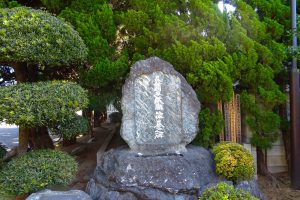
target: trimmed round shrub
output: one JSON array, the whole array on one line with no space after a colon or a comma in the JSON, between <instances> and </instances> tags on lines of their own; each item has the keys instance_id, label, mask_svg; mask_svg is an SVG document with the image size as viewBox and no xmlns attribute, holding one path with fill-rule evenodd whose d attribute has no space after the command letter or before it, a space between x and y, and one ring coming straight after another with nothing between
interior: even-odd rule
<instances>
[{"instance_id":1,"label":"trimmed round shrub","mask_svg":"<svg viewBox=\"0 0 300 200\"><path fill-rule=\"evenodd\" d=\"M253 157L251 153L245 148L241 145L236 143L228 142L222 142L224 143L220 143L213 148L214 159L216 164L216 173L220 175L225 177L228 180L235 182L242 180L246 180L250 179L254 177L255 169L255 167Z\"/></svg>"},{"instance_id":2,"label":"trimmed round shrub","mask_svg":"<svg viewBox=\"0 0 300 200\"><path fill-rule=\"evenodd\" d=\"M76 137L77 136L82 133L87 133L88 131L88 120L82 116L76 115L75 117L70 120L65 121L57 126L56 127L50 128L50 132L55 135L63 136L63 138L67 139L71 139Z\"/></svg>"},{"instance_id":3,"label":"trimmed round shrub","mask_svg":"<svg viewBox=\"0 0 300 200\"><path fill-rule=\"evenodd\" d=\"M4 87L0 87L0 121L4 121L8 124L15 124L21 127L31 127L52 126L72 119L76 113L84 108L88 105L87 91L85 90L79 85L75 83L66 81L46 81L48 82L25 83Z\"/></svg>"},{"instance_id":4,"label":"trimmed round shrub","mask_svg":"<svg viewBox=\"0 0 300 200\"><path fill-rule=\"evenodd\" d=\"M71 25L63 20L56 17L47 12L26 7L18 7L14 8L0 9L0 35L1 39L0 52L0 60L10 62L23 62L35 64L40 64L56 66L65 65L80 64L86 59L87 53L87 48L77 31L75 31Z\"/></svg>"},{"instance_id":5,"label":"trimmed round shrub","mask_svg":"<svg viewBox=\"0 0 300 200\"><path fill-rule=\"evenodd\" d=\"M206 189L203 194L199 197L199 200L257 200L259 199L253 196L248 192L245 191L241 189L234 189L234 187L233 185L229 185L225 183L219 183L214 187Z\"/></svg>"},{"instance_id":6,"label":"trimmed round shrub","mask_svg":"<svg viewBox=\"0 0 300 200\"><path fill-rule=\"evenodd\" d=\"M0 188L1 192L10 195L20 195L28 193L32 193L37 191L47 186L56 185L66 184L70 182L74 177L78 169L78 165L74 158L66 153L60 151L50 150L38 150L27 153L23 156L15 158L8 163L1 169L0 174Z\"/></svg>"}]
</instances>

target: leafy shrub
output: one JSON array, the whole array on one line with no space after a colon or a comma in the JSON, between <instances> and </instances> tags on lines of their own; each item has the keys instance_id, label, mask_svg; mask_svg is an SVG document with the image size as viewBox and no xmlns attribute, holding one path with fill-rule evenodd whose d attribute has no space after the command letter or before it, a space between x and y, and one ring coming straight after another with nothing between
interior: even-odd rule
<instances>
[{"instance_id":1,"label":"leafy shrub","mask_svg":"<svg viewBox=\"0 0 300 200\"><path fill-rule=\"evenodd\" d=\"M231 180L235 182L239 180L245 180L253 178L255 170L254 162L252 154L245 148L241 145L236 143L228 142L224 142L215 146L213 150L214 158L214 159L216 163L216 170L217 174L224 176L226 179Z\"/></svg>"},{"instance_id":2,"label":"leafy shrub","mask_svg":"<svg viewBox=\"0 0 300 200\"><path fill-rule=\"evenodd\" d=\"M78 64L83 62L87 55L87 49L79 35L73 28L71 25L47 12L26 7L18 7L9 9L8 8L0 10L0 34L1 38L0 55L0 60L15 62L22 62L49 65L65 65Z\"/></svg>"},{"instance_id":3,"label":"leafy shrub","mask_svg":"<svg viewBox=\"0 0 300 200\"><path fill-rule=\"evenodd\" d=\"M47 186L53 185L66 184L73 178L76 173L78 166L74 158L65 153L60 151L48 150L39 150L37 151L33 151L28 153L23 156L15 158L4 166L1 170L0 175L0 189L3 193L13 195L20 195L35 192Z\"/></svg>"},{"instance_id":4,"label":"leafy shrub","mask_svg":"<svg viewBox=\"0 0 300 200\"><path fill-rule=\"evenodd\" d=\"M248 192L245 191L241 189L234 189L234 187L233 185L229 185L225 183L220 183L215 186L216 187L209 188L206 190L204 192L200 198L199 196L199 200L258 200L257 198L253 196Z\"/></svg>"},{"instance_id":5,"label":"leafy shrub","mask_svg":"<svg viewBox=\"0 0 300 200\"><path fill-rule=\"evenodd\" d=\"M77 111L81 110L86 107L88 103L87 92L81 87L75 83L64 81L47 81L49 82L26 83L14 85L15 86L0 87L0 121L4 121L9 124L15 124L22 127L29 127L52 126L65 121L72 119Z\"/></svg>"},{"instance_id":6,"label":"leafy shrub","mask_svg":"<svg viewBox=\"0 0 300 200\"><path fill-rule=\"evenodd\" d=\"M199 116L199 132L193 142L194 144L202 146L205 148L209 148L213 146L215 144L216 138L223 129L224 127L224 123L223 116L220 111L212 112L210 109L206 108L200 111Z\"/></svg>"},{"instance_id":7,"label":"leafy shrub","mask_svg":"<svg viewBox=\"0 0 300 200\"><path fill-rule=\"evenodd\" d=\"M13 0L1 0L0 3L0 8L11 8L21 6L17 1Z\"/></svg>"},{"instance_id":8,"label":"leafy shrub","mask_svg":"<svg viewBox=\"0 0 300 200\"><path fill-rule=\"evenodd\" d=\"M88 132L88 121L84 117L77 115L75 117L70 120L65 121L57 126L52 128L50 128L51 133L55 135L59 135L66 139L71 139L77 136L81 133L85 133Z\"/></svg>"}]
</instances>

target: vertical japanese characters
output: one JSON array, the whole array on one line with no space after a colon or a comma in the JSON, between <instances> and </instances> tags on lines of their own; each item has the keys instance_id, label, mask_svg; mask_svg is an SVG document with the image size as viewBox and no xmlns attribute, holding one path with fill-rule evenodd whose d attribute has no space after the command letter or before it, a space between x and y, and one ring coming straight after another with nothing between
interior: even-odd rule
<instances>
[{"instance_id":1,"label":"vertical japanese characters","mask_svg":"<svg viewBox=\"0 0 300 200\"><path fill-rule=\"evenodd\" d=\"M160 79L158 75L156 75L154 81L154 97L155 115L156 124L155 127L155 139L162 138L164 137L164 126L162 123L163 118L164 120L163 112L164 108L163 107L164 104L162 100L161 89L162 80Z\"/></svg>"}]
</instances>

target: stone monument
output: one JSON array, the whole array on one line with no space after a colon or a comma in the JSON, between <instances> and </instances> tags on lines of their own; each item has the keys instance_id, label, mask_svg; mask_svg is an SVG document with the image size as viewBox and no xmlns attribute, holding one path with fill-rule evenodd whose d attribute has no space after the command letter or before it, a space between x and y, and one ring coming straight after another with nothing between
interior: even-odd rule
<instances>
[{"instance_id":1,"label":"stone monument","mask_svg":"<svg viewBox=\"0 0 300 200\"><path fill-rule=\"evenodd\" d=\"M198 131L198 114L200 110L200 104L193 89L187 82L182 75L175 71L171 64L156 57L154 57L147 60L143 60L132 66L129 77L123 87L122 107L123 115L121 129L121 135L125 141L129 144L130 148L134 151L144 155L157 155L167 153L178 153L187 151L185 146L191 142L195 137Z\"/></svg>"},{"instance_id":2,"label":"stone monument","mask_svg":"<svg viewBox=\"0 0 300 200\"><path fill-rule=\"evenodd\" d=\"M93 177L89 182L86 190L93 200L196 200L200 189L220 181L215 172L212 154L204 148L192 146L185 146L193 140L197 133L198 129L198 114L200 110L200 104L193 89L186 81L182 75L175 71L171 64L156 57L153 57L146 60L139 61L131 67L130 75L127 79L122 91L122 109L123 113L121 129L121 135L128 144L130 148L126 147L120 147L106 152L101 158L95 170Z\"/></svg>"}]
</instances>

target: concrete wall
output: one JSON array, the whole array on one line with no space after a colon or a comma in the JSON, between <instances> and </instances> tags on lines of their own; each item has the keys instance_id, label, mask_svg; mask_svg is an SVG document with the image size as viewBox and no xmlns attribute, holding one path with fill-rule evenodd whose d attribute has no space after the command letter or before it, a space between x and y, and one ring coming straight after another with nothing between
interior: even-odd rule
<instances>
[{"instance_id":1,"label":"concrete wall","mask_svg":"<svg viewBox=\"0 0 300 200\"><path fill-rule=\"evenodd\" d=\"M288 171L288 167L286 159L285 151L283 142L282 137L280 134L278 141L273 144L272 149L268 150L267 154L268 154L267 162L268 164L268 168L271 173L275 173L284 172Z\"/></svg>"}]
</instances>

